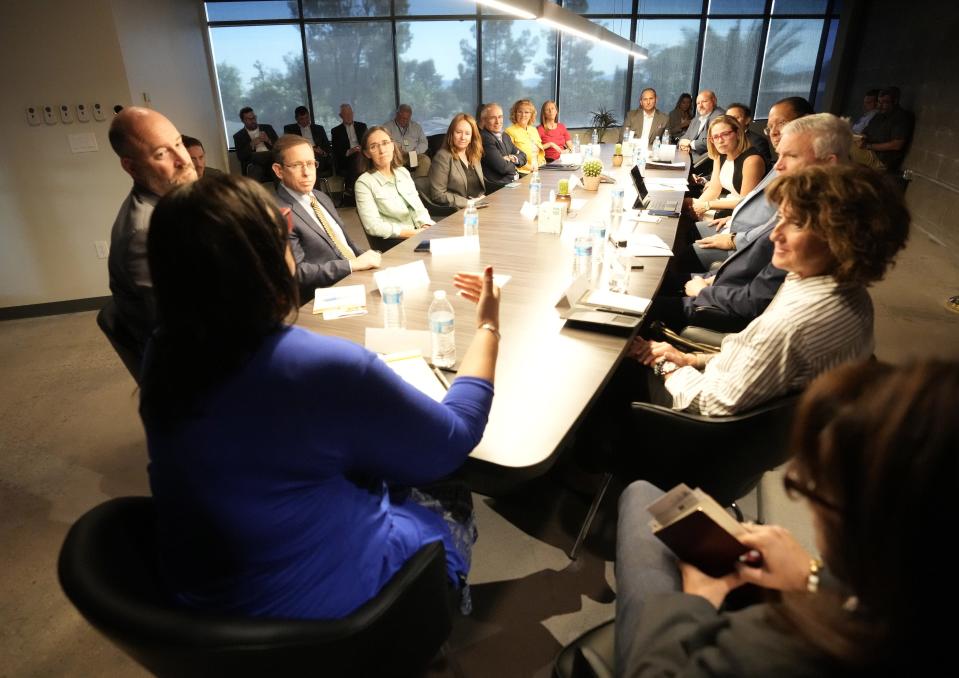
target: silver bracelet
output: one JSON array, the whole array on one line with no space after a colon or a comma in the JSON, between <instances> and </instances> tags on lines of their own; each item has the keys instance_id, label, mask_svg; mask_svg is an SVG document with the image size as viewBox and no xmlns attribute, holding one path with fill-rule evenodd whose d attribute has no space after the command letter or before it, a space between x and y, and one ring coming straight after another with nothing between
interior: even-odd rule
<instances>
[{"instance_id":1,"label":"silver bracelet","mask_svg":"<svg viewBox=\"0 0 959 678\"><path fill-rule=\"evenodd\" d=\"M477 330L487 330L491 332L495 336L497 340L501 340L501 335L497 327L491 323L483 323L482 325L478 326Z\"/></svg>"}]
</instances>

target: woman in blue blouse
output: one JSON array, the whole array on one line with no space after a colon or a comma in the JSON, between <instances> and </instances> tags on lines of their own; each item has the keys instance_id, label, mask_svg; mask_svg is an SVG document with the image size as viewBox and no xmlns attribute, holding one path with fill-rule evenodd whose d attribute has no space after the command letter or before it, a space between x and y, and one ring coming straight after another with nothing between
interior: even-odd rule
<instances>
[{"instance_id":1,"label":"woman in blue blouse","mask_svg":"<svg viewBox=\"0 0 959 678\"><path fill-rule=\"evenodd\" d=\"M184 605L229 613L271 617L342 618L375 595L409 557L430 541L444 541L449 577L456 587L465 583L473 537L469 506L452 520L422 486L455 472L482 437L492 399L497 350L499 297L489 267L482 276L458 275L453 282L464 297L476 302L478 330L442 405L409 386L372 353L348 341L323 336L289 325L299 304L285 219L261 186L243 177L211 177L173 192L158 204L151 221L148 250L160 323L147 355L141 405L150 456L149 475L158 513L161 576Z\"/></svg>"}]
</instances>

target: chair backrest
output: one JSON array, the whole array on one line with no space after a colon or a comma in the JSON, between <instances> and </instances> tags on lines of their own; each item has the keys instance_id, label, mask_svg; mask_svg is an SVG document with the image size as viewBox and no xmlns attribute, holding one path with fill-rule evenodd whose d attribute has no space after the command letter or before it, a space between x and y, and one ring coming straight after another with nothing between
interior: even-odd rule
<instances>
[{"instance_id":1,"label":"chair backrest","mask_svg":"<svg viewBox=\"0 0 959 678\"><path fill-rule=\"evenodd\" d=\"M364 675L407 675L425 667L448 636L452 624L443 543L430 543L413 556L376 597L342 620L269 619L226 616L181 608L166 596L156 566L156 515L152 497L126 497L109 500L86 513L71 527L61 550L58 567L61 586L71 601L89 622L151 672L160 676Z\"/></svg>"},{"instance_id":2,"label":"chair backrest","mask_svg":"<svg viewBox=\"0 0 959 678\"><path fill-rule=\"evenodd\" d=\"M647 455L683 455L681 477L645 479L667 489L682 481L691 487L700 487L725 506L749 493L765 473L786 461L788 453L788 437L799 394L792 394L774 400L743 414L721 417L711 417L685 412L647 403L632 403L632 429L643 433L635 452ZM677 464L671 463L670 468L675 469Z\"/></svg>"},{"instance_id":3,"label":"chair backrest","mask_svg":"<svg viewBox=\"0 0 959 678\"><path fill-rule=\"evenodd\" d=\"M443 145L445 141L446 133L435 134L427 136L428 147L426 154L432 158Z\"/></svg>"},{"instance_id":4,"label":"chair backrest","mask_svg":"<svg viewBox=\"0 0 959 678\"><path fill-rule=\"evenodd\" d=\"M370 235L369 233L365 233L367 239L369 244L370 248L381 252L385 252L404 242L405 238L387 238Z\"/></svg>"},{"instance_id":5,"label":"chair backrest","mask_svg":"<svg viewBox=\"0 0 959 678\"><path fill-rule=\"evenodd\" d=\"M143 353L143 348L133 335L127 329L123 324L118 315L115 303L111 298L97 314L97 324L108 339L134 380L139 384Z\"/></svg>"},{"instance_id":6,"label":"chair backrest","mask_svg":"<svg viewBox=\"0 0 959 678\"><path fill-rule=\"evenodd\" d=\"M430 183L428 175L427 177L414 177L414 181L419 195L430 216L436 219L440 219L453 214L458 211L455 206L445 205L440 205L432 201L430 197Z\"/></svg>"}]
</instances>

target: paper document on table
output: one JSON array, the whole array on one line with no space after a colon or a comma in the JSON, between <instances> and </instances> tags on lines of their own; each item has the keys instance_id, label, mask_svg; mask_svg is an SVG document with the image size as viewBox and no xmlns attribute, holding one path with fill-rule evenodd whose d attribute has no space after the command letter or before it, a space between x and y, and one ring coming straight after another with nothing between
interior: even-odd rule
<instances>
[{"instance_id":1,"label":"paper document on table","mask_svg":"<svg viewBox=\"0 0 959 678\"><path fill-rule=\"evenodd\" d=\"M430 252L432 256L443 255L460 254L480 251L479 237L473 237L457 236L459 237L439 238L435 238L431 240Z\"/></svg>"},{"instance_id":2,"label":"paper document on table","mask_svg":"<svg viewBox=\"0 0 959 678\"><path fill-rule=\"evenodd\" d=\"M430 332L426 330L412 330L395 328L367 327L365 331L364 347L375 353L386 354L404 352L417 351L422 355L429 355L431 351L431 339Z\"/></svg>"},{"instance_id":3,"label":"paper document on table","mask_svg":"<svg viewBox=\"0 0 959 678\"><path fill-rule=\"evenodd\" d=\"M407 264L386 268L374 273L374 279L381 294L384 288L394 286L402 287L405 291L430 286L430 279L424 263L421 259ZM430 251L433 252L440 239L430 240Z\"/></svg>"},{"instance_id":4,"label":"paper document on table","mask_svg":"<svg viewBox=\"0 0 959 678\"><path fill-rule=\"evenodd\" d=\"M688 182L683 176L679 178L645 178L645 184L648 191L652 192L671 191L680 191L685 192L688 188Z\"/></svg>"},{"instance_id":5,"label":"paper document on table","mask_svg":"<svg viewBox=\"0 0 959 678\"><path fill-rule=\"evenodd\" d=\"M610 309L617 311L638 314L644 314L652 300L641 297L597 289L589 292L582 298L581 302L590 306Z\"/></svg>"},{"instance_id":6,"label":"paper document on table","mask_svg":"<svg viewBox=\"0 0 959 678\"><path fill-rule=\"evenodd\" d=\"M379 356L383 361L406 382L436 401L441 403L445 396L449 386L442 374L430 367L419 351L410 351L406 352L396 353Z\"/></svg>"},{"instance_id":7,"label":"paper document on table","mask_svg":"<svg viewBox=\"0 0 959 678\"><path fill-rule=\"evenodd\" d=\"M673 255L672 251L666 243L659 237L654 234L646 233L633 233L629 239L626 250L626 254L630 256L646 256L651 257L664 256L668 257Z\"/></svg>"},{"instance_id":8,"label":"paper document on table","mask_svg":"<svg viewBox=\"0 0 959 678\"><path fill-rule=\"evenodd\" d=\"M315 289L313 314L323 314L324 320L328 320L355 315L362 315L366 313L366 291L364 285L351 285L345 286Z\"/></svg>"}]
</instances>

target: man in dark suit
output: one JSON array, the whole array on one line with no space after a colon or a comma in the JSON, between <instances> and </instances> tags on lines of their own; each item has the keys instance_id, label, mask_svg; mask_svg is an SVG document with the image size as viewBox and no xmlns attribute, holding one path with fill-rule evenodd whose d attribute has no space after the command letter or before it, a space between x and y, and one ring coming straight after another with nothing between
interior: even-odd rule
<instances>
[{"instance_id":1,"label":"man in dark suit","mask_svg":"<svg viewBox=\"0 0 959 678\"><path fill-rule=\"evenodd\" d=\"M645 142L647 148L651 148L656 138L661 138L664 131L669 125L669 116L658 109L657 104L658 97L654 88L643 89L640 96L640 105L638 109L629 111L626 116L624 123L623 132L627 126L634 132L635 138L639 139L641 143Z\"/></svg>"},{"instance_id":2,"label":"man in dark suit","mask_svg":"<svg viewBox=\"0 0 959 678\"><path fill-rule=\"evenodd\" d=\"M714 119L725 112L722 108L718 107L715 93L710 90L704 90L698 94L696 101L697 116L693 117L687 130L679 142L680 150L687 150L691 153L693 165L708 156L708 152L706 139L709 123Z\"/></svg>"},{"instance_id":3,"label":"man in dark suit","mask_svg":"<svg viewBox=\"0 0 959 678\"><path fill-rule=\"evenodd\" d=\"M753 117L751 109L746 104L740 103L734 103L727 106L726 113L740 122L740 123L746 131L746 135L751 147L755 148L762 157L764 161L767 173L773 164L770 146L765 136L752 130L751 125L753 121Z\"/></svg>"},{"instance_id":4,"label":"man in dark suit","mask_svg":"<svg viewBox=\"0 0 959 678\"><path fill-rule=\"evenodd\" d=\"M316 160L319 164L318 173L332 170L332 149L324 127L312 122L309 111L305 106L299 106L294 110L295 123L284 125L284 134L290 134L299 135L311 142Z\"/></svg>"},{"instance_id":5,"label":"man in dark suit","mask_svg":"<svg viewBox=\"0 0 959 678\"><path fill-rule=\"evenodd\" d=\"M251 107L245 107L240 110L239 115L244 127L233 135L234 145L241 169L244 174L258 181L271 180L270 167L272 160L271 149L277 139L277 135L272 126L266 124L258 125L257 116Z\"/></svg>"},{"instance_id":6,"label":"man in dark suit","mask_svg":"<svg viewBox=\"0 0 959 678\"><path fill-rule=\"evenodd\" d=\"M482 160L482 166L486 187L486 193L490 194L515 180L517 176L517 168L525 165L527 161L525 153L517 148L510 137L503 133L503 110L498 103L490 103L483 106L480 111L481 136L483 144L484 154Z\"/></svg>"},{"instance_id":7,"label":"man in dark suit","mask_svg":"<svg viewBox=\"0 0 959 678\"><path fill-rule=\"evenodd\" d=\"M347 194L351 194L356 179L363 170L364 161L360 146L367 129L366 123L354 121L354 115L351 105L343 102L340 107L339 116L343 122L331 130L334 161L338 172L344 179L344 189Z\"/></svg>"},{"instance_id":8,"label":"man in dark suit","mask_svg":"<svg viewBox=\"0 0 959 678\"><path fill-rule=\"evenodd\" d=\"M272 168L280 183L276 190L277 204L291 209L292 229L290 236L290 246L297 268L297 278L300 286L301 300L305 301L313 297L315 288L331 286L354 271L379 267L381 258L380 253L372 250L365 251L351 240L347 234L342 220L328 197L313 188L316 177L316 162L311 144L300 135L283 135L274 146L274 162Z\"/></svg>"}]
</instances>

